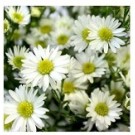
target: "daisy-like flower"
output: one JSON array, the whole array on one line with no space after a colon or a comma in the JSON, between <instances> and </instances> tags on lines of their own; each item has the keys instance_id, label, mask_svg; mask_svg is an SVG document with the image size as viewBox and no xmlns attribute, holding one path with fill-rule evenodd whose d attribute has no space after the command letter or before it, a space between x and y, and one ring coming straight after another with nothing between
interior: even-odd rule
<instances>
[{"instance_id":1,"label":"daisy-like flower","mask_svg":"<svg viewBox=\"0 0 135 135\"><path fill-rule=\"evenodd\" d=\"M108 91L104 92L100 91L98 88L94 90L91 94L90 103L86 109L88 113L86 116L91 118L91 121L94 122L98 130L104 130L108 128L111 124L111 122L115 122L117 120L115 119L120 119L120 115L123 113L121 113L122 109L118 106L120 106L120 104L116 102L118 101L112 100L114 99L114 95L110 96L109 92Z\"/></svg>"},{"instance_id":2,"label":"daisy-like flower","mask_svg":"<svg viewBox=\"0 0 135 135\"><path fill-rule=\"evenodd\" d=\"M118 52L117 53L116 64L120 69L124 69L128 71L130 67L130 46L129 45L121 48L120 48Z\"/></svg>"},{"instance_id":3,"label":"daisy-like flower","mask_svg":"<svg viewBox=\"0 0 135 135\"><path fill-rule=\"evenodd\" d=\"M105 58L108 64L109 68L116 67L116 61L117 55L111 51L109 50L107 54L106 52Z\"/></svg>"},{"instance_id":4,"label":"daisy-like flower","mask_svg":"<svg viewBox=\"0 0 135 135\"><path fill-rule=\"evenodd\" d=\"M110 91L110 94L115 96L114 99L115 100L118 102L121 102L124 96L125 92L125 90L123 86L123 82L117 82L111 81L110 89L108 86L106 86L103 88L101 89L104 91Z\"/></svg>"},{"instance_id":5,"label":"daisy-like flower","mask_svg":"<svg viewBox=\"0 0 135 135\"><path fill-rule=\"evenodd\" d=\"M40 7L32 7L34 6L30 7L31 12L31 16L36 17L40 17L41 13L40 9L38 8Z\"/></svg>"},{"instance_id":6,"label":"daisy-like flower","mask_svg":"<svg viewBox=\"0 0 135 135\"><path fill-rule=\"evenodd\" d=\"M67 29L62 28L64 29L59 29L53 32L52 31L52 36L53 44L51 45L56 46L56 45L59 46L60 49L69 48L70 46L70 38L72 33L70 33L72 32Z\"/></svg>"},{"instance_id":7,"label":"daisy-like flower","mask_svg":"<svg viewBox=\"0 0 135 135\"><path fill-rule=\"evenodd\" d=\"M53 85L55 81L56 82L60 82L63 78L67 77L64 75L68 73L68 65L70 61L70 59L69 55L61 55L62 52L58 50L58 48L53 49L55 48L50 49L49 46L45 49L44 50L41 46L37 46L39 47L33 49L33 54L31 51L27 56L27 58L22 62L24 62L23 67L21 71L22 77L25 81L26 79L26 84L28 84L30 83L33 87L36 86L42 87L44 90L45 91L49 86L49 84Z\"/></svg>"},{"instance_id":8,"label":"daisy-like flower","mask_svg":"<svg viewBox=\"0 0 135 135\"><path fill-rule=\"evenodd\" d=\"M65 94L65 98L64 99L65 101L69 101L68 106L70 107L71 111L75 113L77 115L81 115L82 116L86 115L86 107L89 102L89 98L85 91L81 90L77 90L69 94Z\"/></svg>"},{"instance_id":9,"label":"daisy-like flower","mask_svg":"<svg viewBox=\"0 0 135 135\"><path fill-rule=\"evenodd\" d=\"M18 29L14 30L14 31L11 37L11 41L12 39L15 43L16 44L22 45L24 39L26 35L25 36L26 31L27 30L21 27Z\"/></svg>"},{"instance_id":10,"label":"daisy-like flower","mask_svg":"<svg viewBox=\"0 0 135 135\"><path fill-rule=\"evenodd\" d=\"M91 18L88 14L87 16L83 15L81 16L79 16L77 21L76 19L74 26L75 25L73 28L74 33L75 33L71 38L72 42L71 40L71 44L74 46L74 50L80 52L81 52L86 48L87 48L90 43L90 41L91 40L87 39L89 34L91 33L90 27L91 19Z\"/></svg>"},{"instance_id":11,"label":"daisy-like flower","mask_svg":"<svg viewBox=\"0 0 135 135\"><path fill-rule=\"evenodd\" d=\"M76 56L77 60L75 61L74 62L71 71L70 71L74 78L75 78L80 82L84 82L84 83L88 81L88 80L92 83L94 82L94 78L97 77L102 77L102 75L104 75L107 68L107 64L105 60L104 61L104 56L102 56L98 57L94 52L86 51L84 52L86 53L82 52L78 54L76 54Z\"/></svg>"},{"instance_id":12,"label":"daisy-like flower","mask_svg":"<svg viewBox=\"0 0 135 135\"><path fill-rule=\"evenodd\" d=\"M90 45L89 47L94 50L104 50L105 53L109 52L108 51L109 46L111 50L115 53L116 53L117 48L120 48L120 46L125 44L125 42L121 39L119 38L124 36L127 34L124 32L125 28L120 28L118 27L122 24L119 21L114 18L110 17L112 16L107 16L105 19L104 17L102 18L98 16L97 17L92 18L93 22L90 27L91 31L89 35L88 34L88 38L91 42L90 41Z\"/></svg>"},{"instance_id":13,"label":"daisy-like flower","mask_svg":"<svg viewBox=\"0 0 135 135\"><path fill-rule=\"evenodd\" d=\"M45 98L46 98L44 94L43 94L38 97L37 94L38 90L34 90L33 88L29 89L28 87L24 85L20 85L19 88L16 88L15 91L9 90L9 93L12 98L13 98L12 101L5 103L4 112L7 116L8 115L5 120L5 124L7 124L13 122L12 125L11 130L14 131L23 131L23 132L27 131L31 131L35 132L36 131L36 127L40 129L41 129L44 127L44 123L41 118L46 119L49 117L46 114L49 110L43 107Z\"/></svg>"},{"instance_id":14,"label":"daisy-like flower","mask_svg":"<svg viewBox=\"0 0 135 135\"><path fill-rule=\"evenodd\" d=\"M28 34L26 38L26 42L33 48L35 47L42 46L42 48L46 48L48 44L49 40L50 39L43 37L39 36L35 36L33 33L29 33L31 34Z\"/></svg>"},{"instance_id":15,"label":"daisy-like flower","mask_svg":"<svg viewBox=\"0 0 135 135\"><path fill-rule=\"evenodd\" d=\"M6 7L6 9L5 9L9 18L10 19L15 23L19 24L20 25L27 25L28 24L30 20L30 16L28 8L24 6L20 6L22 7Z\"/></svg>"},{"instance_id":16,"label":"daisy-like flower","mask_svg":"<svg viewBox=\"0 0 135 135\"><path fill-rule=\"evenodd\" d=\"M8 32L10 28L10 25L8 20L6 19L4 19L4 33Z\"/></svg>"},{"instance_id":17,"label":"daisy-like flower","mask_svg":"<svg viewBox=\"0 0 135 135\"><path fill-rule=\"evenodd\" d=\"M68 94L69 94L77 90L86 90L87 88L87 84L82 84L84 83L79 82L72 77L71 76L67 78L63 81L62 85L59 85L63 88L61 88L63 93Z\"/></svg>"},{"instance_id":18,"label":"daisy-like flower","mask_svg":"<svg viewBox=\"0 0 135 135\"><path fill-rule=\"evenodd\" d=\"M18 46L14 46L13 51L10 49L9 48L8 53L5 54L7 55L9 64L12 65L13 70L14 69L21 69L22 67L22 62L23 64L22 60L25 59L27 52L28 54L29 49L27 49L24 47Z\"/></svg>"},{"instance_id":19,"label":"daisy-like flower","mask_svg":"<svg viewBox=\"0 0 135 135\"><path fill-rule=\"evenodd\" d=\"M48 35L52 32L54 28L54 24L52 23L54 23L52 19L46 19L44 18L40 20L39 25L37 28L33 28L31 29L33 34L36 36L39 36L48 37Z\"/></svg>"},{"instance_id":20,"label":"daisy-like flower","mask_svg":"<svg viewBox=\"0 0 135 135\"><path fill-rule=\"evenodd\" d=\"M60 17L56 19L55 28L58 29L64 28L65 29L71 30L72 28L73 23L73 19L71 17L67 16L63 16L61 17Z\"/></svg>"}]
</instances>

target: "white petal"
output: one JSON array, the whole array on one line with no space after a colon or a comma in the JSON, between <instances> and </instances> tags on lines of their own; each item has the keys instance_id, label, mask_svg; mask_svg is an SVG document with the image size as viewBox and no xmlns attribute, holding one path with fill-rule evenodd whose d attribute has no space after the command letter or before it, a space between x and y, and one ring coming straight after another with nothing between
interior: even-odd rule
<instances>
[{"instance_id":1,"label":"white petal","mask_svg":"<svg viewBox=\"0 0 135 135\"><path fill-rule=\"evenodd\" d=\"M5 120L5 124L7 124L14 120L15 119L20 115L16 114L12 114L14 115L9 115Z\"/></svg>"},{"instance_id":2,"label":"white petal","mask_svg":"<svg viewBox=\"0 0 135 135\"><path fill-rule=\"evenodd\" d=\"M53 71L53 73L52 71L50 75L52 78L53 79L56 81L61 81L62 79L62 75L59 73Z\"/></svg>"},{"instance_id":3,"label":"white petal","mask_svg":"<svg viewBox=\"0 0 135 135\"><path fill-rule=\"evenodd\" d=\"M49 86L49 79L48 75L45 75L43 78L43 83L45 91Z\"/></svg>"},{"instance_id":4,"label":"white petal","mask_svg":"<svg viewBox=\"0 0 135 135\"><path fill-rule=\"evenodd\" d=\"M28 119L28 125L30 129L30 131L36 132L36 127L34 121L32 119Z\"/></svg>"},{"instance_id":5,"label":"white petal","mask_svg":"<svg viewBox=\"0 0 135 135\"><path fill-rule=\"evenodd\" d=\"M14 100L18 102L20 101L19 96L13 91L9 90L9 93Z\"/></svg>"},{"instance_id":6,"label":"white petal","mask_svg":"<svg viewBox=\"0 0 135 135\"><path fill-rule=\"evenodd\" d=\"M19 130L23 124L24 119L21 117L19 117L16 124L14 128L14 131L19 131Z\"/></svg>"},{"instance_id":7,"label":"white petal","mask_svg":"<svg viewBox=\"0 0 135 135\"><path fill-rule=\"evenodd\" d=\"M33 114L32 117L34 121L38 128L42 129L44 126L44 124L40 118Z\"/></svg>"}]
</instances>

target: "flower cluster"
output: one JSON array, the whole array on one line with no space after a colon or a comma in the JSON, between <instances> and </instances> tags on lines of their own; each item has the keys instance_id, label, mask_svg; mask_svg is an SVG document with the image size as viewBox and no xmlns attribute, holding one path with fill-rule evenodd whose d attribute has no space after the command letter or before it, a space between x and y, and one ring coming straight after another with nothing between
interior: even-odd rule
<instances>
[{"instance_id":1,"label":"flower cluster","mask_svg":"<svg viewBox=\"0 0 135 135\"><path fill-rule=\"evenodd\" d=\"M4 12L4 49L5 53L4 58L4 102L4 131L22 131L24 132L47 131L129 131L130 125L130 71L130 37L129 33L130 29L130 20L129 7L27 7L5 7ZM97 9L99 10L97 14Z\"/></svg>"}]
</instances>

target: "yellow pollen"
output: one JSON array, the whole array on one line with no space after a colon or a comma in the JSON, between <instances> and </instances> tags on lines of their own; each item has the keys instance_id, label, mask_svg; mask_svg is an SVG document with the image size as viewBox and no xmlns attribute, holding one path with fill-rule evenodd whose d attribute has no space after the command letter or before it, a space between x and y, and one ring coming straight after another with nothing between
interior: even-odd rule
<instances>
[{"instance_id":1,"label":"yellow pollen","mask_svg":"<svg viewBox=\"0 0 135 135\"><path fill-rule=\"evenodd\" d=\"M65 45L68 41L69 37L68 36L63 34L63 35L58 36L57 41L58 45Z\"/></svg>"},{"instance_id":2,"label":"yellow pollen","mask_svg":"<svg viewBox=\"0 0 135 135\"><path fill-rule=\"evenodd\" d=\"M21 61L25 58L21 56L15 56L13 59L13 63L15 66L16 67L19 69L22 67L23 62Z\"/></svg>"},{"instance_id":3,"label":"yellow pollen","mask_svg":"<svg viewBox=\"0 0 135 135\"><path fill-rule=\"evenodd\" d=\"M101 116L105 116L108 115L109 109L107 105L105 104L107 103L101 102L97 104L95 108L96 113Z\"/></svg>"},{"instance_id":4,"label":"yellow pollen","mask_svg":"<svg viewBox=\"0 0 135 135\"><path fill-rule=\"evenodd\" d=\"M102 41L104 41L108 42L113 38L113 34L111 29L107 27L103 27L98 31L98 35Z\"/></svg>"},{"instance_id":5,"label":"yellow pollen","mask_svg":"<svg viewBox=\"0 0 135 135\"><path fill-rule=\"evenodd\" d=\"M82 31L81 35L82 33L82 37L85 42L88 43L91 41L87 39L88 36L90 32L91 31L87 28L86 28Z\"/></svg>"},{"instance_id":6,"label":"yellow pollen","mask_svg":"<svg viewBox=\"0 0 135 135\"><path fill-rule=\"evenodd\" d=\"M33 113L34 108L32 103L31 103L27 101L23 101L19 103L17 109L18 112L22 117L27 118L31 117L31 116Z\"/></svg>"},{"instance_id":7,"label":"yellow pollen","mask_svg":"<svg viewBox=\"0 0 135 135\"><path fill-rule=\"evenodd\" d=\"M117 102L121 102L123 97L123 93L124 94L121 90L115 89L114 88L111 92L111 95L115 95L114 100L119 101Z\"/></svg>"},{"instance_id":8,"label":"yellow pollen","mask_svg":"<svg viewBox=\"0 0 135 135\"><path fill-rule=\"evenodd\" d=\"M43 75L48 74L54 69L54 65L53 62L47 59L43 59L45 60L41 60L38 64L38 65L37 69L39 73Z\"/></svg>"},{"instance_id":9,"label":"yellow pollen","mask_svg":"<svg viewBox=\"0 0 135 135\"><path fill-rule=\"evenodd\" d=\"M63 86L63 92L66 93L70 93L74 91L75 89L73 82L68 81L64 81Z\"/></svg>"},{"instance_id":10,"label":"yellow pollen","mask_svg":"<svg viewBox=\"0 0 135 135\"><path fill-rule=\"evenodd\" d=\"M37 47L38 46L42 46L43 48L47 48L45 47L47 46L45 41L44 41L39 40L35 42L35 46Z\"/></svg>"},{"instance_id":11,"label":"yellow pollen","mask_svg":"<svg viewBox=\"0 0 135 135\"><path fill-rule=\"evenodd\" d=\"M131 54L127 53L124 58L122 62L124 64L130 60L130 55Z\"/></svg>"},{"instance_id":12,"label":"yellow pollen","mask_svg":"<svg viewBox=\"0 0 135 135\"><path fill-rule=\"evenodd\" d=\"M6 33L9 29L10 25L8 21L6 20L4 20L4 32Z\"/></svg>"},{"instance_id":13,"label":"yellow pollen","mask_svg":"<svg viewBox=\"0 0 135 135\"><path fill-rule=\"evenodd\" d=\"M15 12L13 15L13 21L17 23L18 23L22 22L24 17L23 16L22 14Z\"/></svg>"},{"instance_id":14,"label":"yellow pollen","mask_svg":"<svg viewBox=\"0 0 135 135\"><path fill-rule=\"evenodd\" d=\"M49 25L42 25L44 26L40 26L40 28L39 28L41 33L45 34L49 34L52 30L52 27Z\"/></svg>"},{"instance_id":15,"label":"yellow pollen","mask_svg":"<svg viewBox=\"0 0 135 135\"><path fill-rule=\"evenodd\" d=\"M18 39L22 36L21 35L19 30L15 30L12 36L12 39L15 40L20 40Z\"/></svg>"},{"instance_id":16,"label":"yellow pollen","mask_svg":"<svg viewBox=\"0 0 135 135\"><path fill-rule=\"evenodd\" d=\"M90 74L95 71L96 68L94 64L89 62L85 63L82 65L82 70L84 73L85 74Z\"/></svg>"}]
</instances>

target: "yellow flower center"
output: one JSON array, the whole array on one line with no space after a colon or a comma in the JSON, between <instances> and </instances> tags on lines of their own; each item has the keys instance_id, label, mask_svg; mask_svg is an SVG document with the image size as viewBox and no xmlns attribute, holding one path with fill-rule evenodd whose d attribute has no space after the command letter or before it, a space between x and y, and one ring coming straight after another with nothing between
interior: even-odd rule
<instances>
[{"instance_id":1,"label":"yellow flower center","mask_svg":"<svg viewBox=\"0 0 135 135\"><path fill-rule=\"evenodd\" d=\"M11 129L13 122L13 121L7 124L4 124L4 130L9 131ZM4 122L5 120L8 116L9 115L4 114Z\"/></svg>"},{"instance_id":2,"label":"yellow flower center","mask_svg":"<svg viewBox=\"0 0 135 135\"><path fill-rule=\"evenodd\" d=\"M12 36L12 39L15 40L20 40L18 39L22 36L21 35L19 30L15 30Z\"/></svg>"},{"instance_id":3,"label":"yellow flower center","mask_svg":"<svg viewBox=\"0 0 135 135\"><path fill-rule=\"evenodd\" d=\"M50 25L42 25L44 26L40 26L40 28L39 28L41 33L44 34L49 34L52 30L52 26Z\"/></svg>"},{"instance_id":4,"label":"yellow flower center","mask_svg":"<svg viewBox=\"0 0 135 135\"><path fill-rule=\"evenodd\" d=\"M98 31L98 35L102 41L104 41L108 42L113 38L113 34L111 29L107 27L103 27Z\"/></svg>"},{"instance_id":5,"label":"yellow flower center","mask_svg":"<svg viewBox=\"0 0 135 135\"><path fill-rule=\"evenodd\" d=\"M42 46L43 48L47 48L45 47L47 46L45 41L44 41L39 40L35 42L35 46L37 47L38 46Z\"/></svg>"},{"instance_id":6,"label":"yellow flower center","mask_svg":"<svg viewBox=\"0 0 135 135\"><path fill-rule=\"evenodd\" d=\"M68 41L69 37L68 36L63 34L63 35L58 36L57 41L58 45L65 45Z\"/></svg>"},{"instance_id":7,"label":"yellow flower center","mask_svg":"<svg viewBox=\"0 0 135 135\"><path fill-rule=\"evenodd\" d=\"M107 60L109 67L112 67L115 63L116 58L115 54L111 53L108 52L105 57L106 61Z\"/></svg>"},{"instance_id":8,"label":"yellow flower center","mask_svg":"<svg viewBox=\"0 0 135 135\"><path fill-rule=\"evenodd\" d=\"M121 102L124 94L121 90L115 89L111 91L111 95L115 95L114 100L119 101L117 102Z\"/></svg>"},{"instance_id":9,"label":"yellow flower center","mask_svg":"<svg viewBox=\"0 0 135 135\"><path fill-rule=\"evenodd\" d=\"M4 32L6 33L9 29L10 26L8 21L6 20L4 20Z\"/></svg>"},{"instance_id":10,"label":"yellow flower center","mask_svg":"<svg viewBox=\"0 0 135 135\"><path fill-rule=\"evenodd\" d=\"M122 62L123 64L129 61L130 59L130 55L131 54L127 53L124 58Z\"/></svg>"},{"instance_id":11,"label":"yellow flower center","mask_svg":"<svg viewBox=\"0 0 135 135\"><path fill-rule=\"evenodd\" d=\"M33 113L34 108L32 103L31 103L27 101L23 101L19 103L17 109L18 112L22 117L27 118L31 117L31 116Z\"/></svg>"},{"instance_id":12,"label":"yellow flower center","mask_svg":"<svg viewBox=\"0 0 135 135\"><path fill-rule=\"evenodd\" d=\"M89 74L95 71L96 68L94 64L89 62L85 63L82 65L82 70L84 73L85 74Z\"/></svg>"},{"instance_id":13,"label":"yellow flower center","mask_svg":"<svg viewBox=\"0 0 135 135\"><path fill-rule=\"evenodd\" d=\"M87 28L86 28L82 31L81 35L82 33L82 37L85 42L88 43L91 41L87 39L88 36L90 32L91 31Z\"/></svg>"},{"instance_id":14,"label":"yellow flower center","mask_svg":"<svg viewBox=\"0 0 135 135\"><path fill-rule=\"evenodd\" d=\"M68 81L64 81L63 86L63 92L66 93L70 93L74 91L75 89L73 82Z\"/></svg>"},{"instance_id":15,"label":"yellow flower center","mask_svg":"<svg viewBox=\"0 0 135 135\"><path fill-rule=\"evenodd\" d=\"M95 108L96 113L99 115L104 116L108 115L109 109L107 105L105 104L107 103L101 102L97 104Z\"/></svg>"},{"instance_id":16,"label":"yellow flower center","mask_svg":"<svg viewBox=\"0 0 135 135\"><path fill-rule=\"evenodd\" d=\"M15 56L13 59L13 64L14 64L16 68L20 69L22 66L23 62L21 61L25 58L21 56Z\"/></svg>"},{"instance_id":17,"label":"yellow flower center","mask_svg":"<svg viewBox=\"0 0 135 135\"><path fill-rule=\"evenodd\" d=\"M54 65L53 62L47 59L43 59L45 60L41 60L38 64L38 65L37 69L39 73L43 75L48 74L54 69Z\"/></svg>"},{"instance_id":18,"label":"yellow flower center","mask_svg":"<svg viewBox=\"0 0 135 135\"><path fill-rule=\"evenodd\" d=\"M17 12L16 11L13 15L13 21L17 23L18 23L22 22L24 17L23 16L23 15Z\"/></svg>"}]
</instances>

